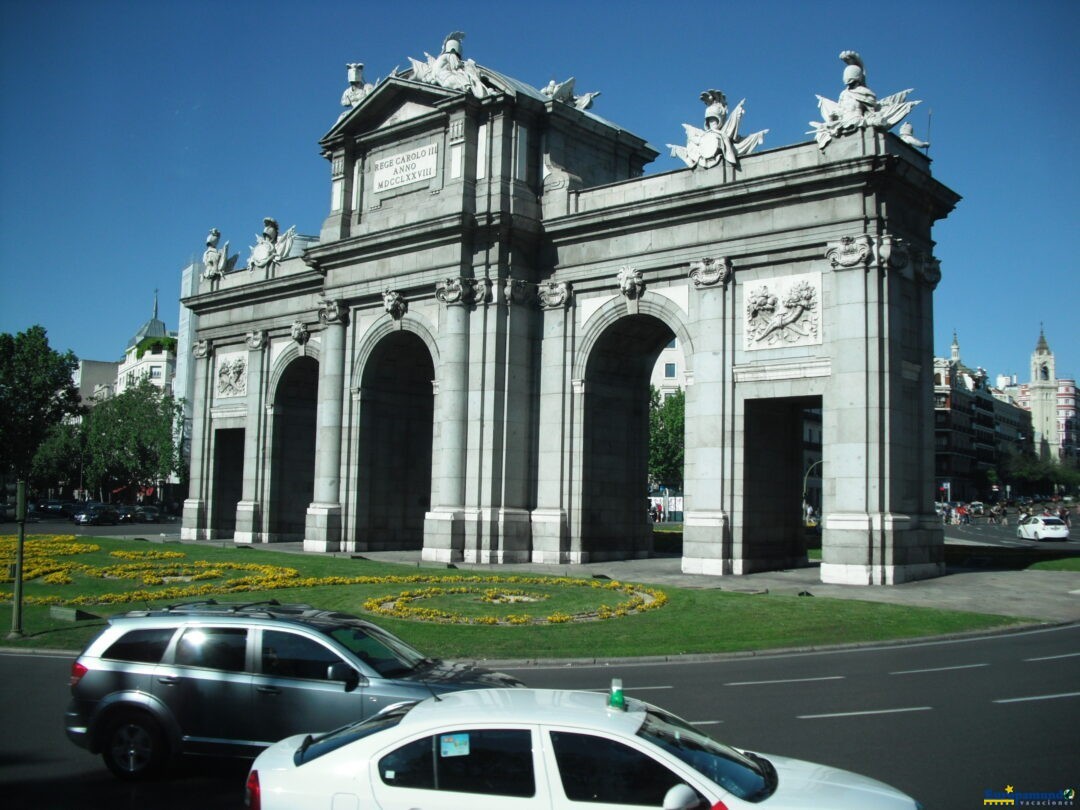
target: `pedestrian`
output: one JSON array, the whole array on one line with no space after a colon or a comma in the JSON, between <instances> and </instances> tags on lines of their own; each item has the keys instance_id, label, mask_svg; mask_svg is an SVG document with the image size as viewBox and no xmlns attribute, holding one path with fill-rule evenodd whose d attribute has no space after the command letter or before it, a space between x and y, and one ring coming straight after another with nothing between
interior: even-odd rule
<instances>
[{"instance_id":1,"label":"pedestrian","mask_svg":"<svg viewBox=\"0 0 1080 810\"><path fill-rule=\"evenodd\" d=\"M1007 505L1003 505L1001 508L1001 526L1008 526Z\"/></svg>"}]
</instances>

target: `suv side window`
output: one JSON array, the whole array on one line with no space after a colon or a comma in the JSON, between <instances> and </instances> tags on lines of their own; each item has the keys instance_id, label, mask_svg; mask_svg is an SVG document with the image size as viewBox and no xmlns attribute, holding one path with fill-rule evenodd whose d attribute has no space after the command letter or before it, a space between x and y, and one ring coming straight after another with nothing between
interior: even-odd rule
<instances>
[{"instance_id":1,"label":"suv side window","mask_svg":"<svg viewBox=\"0 0 1080 810\"><path fill-rule=\"evenodd\" d=\"M326 680L329 665L342 662L342 658L329 648L308 637L295 633L264 629L262 633L261 660L262 673L268 675L322 680Z\"/></svg>"},{"instance_id":2,"label":"suv side window","mask_svg":"<svg viewBox=\"0 0 1080 810\"><path fill-rule=\"evenodd\" d=\"M175 664L183 666L196 666L234 672L245 671L247 629L240 627L192 627L185 630L177 645L175 656Z\"/></svg>"},{"instance_id":3,"label":"suv side window","mask_svg":"<svg viewBox=\"0 0 1080 810\"><path fill-rule=\"evenodd\" d=\"M113 660L156 664L159 663L175 631L175 628L154 628L133 630L127 632L109 646L102 655L102 658Z\"/></svg>"},{"instance_id":4,"label":"suv side window","mask_svg":"<svg viewBox=\"0 0 1080 810\"><path fill-rule=\"evenodd\" d=\"M531 732L526 729L486 729L442 733L414 741L381 758L378 764L381 780L389 786L517 797L530 797L536 795Z\"/></svg>"},{"instance_id":5,"label":"suv side window","mask_svg":"<svg viewBox=\"0 0 1080 810\"><path fill-rule=\"evenodd\" d=\"M665 766L643 753L616 741L585 734L551 731L550 735L564 791L569 800L582 802L661 807L667 790L685 781Z\"/></svg>"}]
</instances>

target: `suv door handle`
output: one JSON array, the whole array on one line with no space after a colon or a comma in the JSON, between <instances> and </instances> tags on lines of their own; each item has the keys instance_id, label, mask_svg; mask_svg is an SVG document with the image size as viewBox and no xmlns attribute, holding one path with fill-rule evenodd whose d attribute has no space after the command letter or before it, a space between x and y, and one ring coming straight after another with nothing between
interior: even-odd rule
<instances>
[{"instance_id":1,"label":"suv door handle","mask_svg":"<svg viewBox=\"0 0 1080 810\"><path fill-rule=\"evenodd\" d=\"M271 686L257 686L256 689L258 692L266 694L280 694L281 690L279 688Z\"/></svg>"},{"instance_id":2,"label":"suv door handle","mask_svg":"<svg viewBox=\"0 0 1080 810\"><path fill-rule=\"evenodd\" d=\"M177 683L180 679L176 676L158 676L158 682L160 683L169 685Z\"/></svg>"}]
</instances>

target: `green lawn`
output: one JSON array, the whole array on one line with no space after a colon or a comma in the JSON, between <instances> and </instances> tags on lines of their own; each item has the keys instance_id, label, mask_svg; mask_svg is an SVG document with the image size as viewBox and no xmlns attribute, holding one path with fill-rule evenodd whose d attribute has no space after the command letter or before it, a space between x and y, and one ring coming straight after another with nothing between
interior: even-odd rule
<instances>
[{"instance_id":1,"label":"green lawn","mask_svg":"<svg viewBox=\"0 0 1080 810\"><path fill-rule=\"evenodd\" d=\"M12 646L70 649L81 647L101 624L101 620L72 623L51 616L49 607L31 602L51 598L103 617L115 612L198 598L188 593L201 587L221 601L294 600L368 616L364 601L434 588L462 587L463 593L425 592L414 604L440 609L468 619L528 615L538 622L522 626L431 623L378 615L371 618L431 655L450 658L486 659L596 658L738 651L897 639L994 628L1021 623L1016 618L815 597L739 594L713 589L656 588L668 599L661 607L630 615L555 624L546 623L545 616L580 614L617 608L628 596L607 582L590 579L540 578L498 571L454 571L439 567L386 564L340 557L110 539L68 538L46 555L44 538L27 540L27 572L38 576L24 585L23 640L5 642ZM0 627L11 628L11 581L1 584ZM0 563L10 560L14 542L0 537ZM482 598L490 589L500 597L493 603ZM154 559L163 552L184 555L171 559ZM359 577L382 578L372 582L348 582ZM467 579L475 574L490 580L477 583ZM432 577L454 578L447 582L431 581ZM402 577L420 578L419 582L403 582Z\"/></svg>"}]
</instances>

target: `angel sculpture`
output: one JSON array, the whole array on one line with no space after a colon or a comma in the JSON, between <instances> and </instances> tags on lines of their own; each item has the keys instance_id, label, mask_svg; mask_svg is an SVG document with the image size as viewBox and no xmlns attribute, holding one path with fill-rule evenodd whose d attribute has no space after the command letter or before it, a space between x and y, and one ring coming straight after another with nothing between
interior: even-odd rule
<instances>
[{"instance_id":1,"label":"angel sculpture","mask_svg":"<svg viewBox=\"0 0 1080 810\"><path fill-rule=\"evenodd\" d=\"M574 89L575 79L572 77L561 83L556 83L553 79L540 91L542 95L546 96L555 101L563 102L583 111L591 107L594 99L600 95L599 91L586 93L580 96L574 96Z\"/></svg>"},{"instance_id":2,"label":"angel sculpture","mask_svg":"<svg viewBox=\"0 0 1080 810\"><path fill-rule=\"evenodd\" d=\"M296 233L296 227L292 226L287 232L279 237L279 226L275 219L268 217L264 220L263 233L257 237L257 244L251 247L251 253L247 265L248 270L271 268L279 264L289 255Z\"/></svg>"},{"instance_id":3,"label":"angel sculpture","mask_svg":"<svg viewBox=\"0 0 1080 810\"><path fill-rule=\"evenodd\" d=\"M809 122L813 129L806 134L813 134L820 148L824 149L832 139L869 127L883 131L889 130L903 119L921 101L906 101L907 97L913 90L908 89L879 100L874 92L866 85L865 68L860 55L853 51L844 51L838 56L847 65L843 74L845 88L836 102L818 95L819 109L824 118L824 122Z\"/></svg>"},{"instance_id":4,"label":"angel sculpture","mask_svg":"<svg viewBox=\"0 0 1080 810\"><path fill-rule=\"evenodd\" d=\"M425 52L426 63L409 57L412 68L412 79L418 81L472 94L475 98L486 98L492 91L483 81L479 70L474 60L461 58L461 42L465 36L464 32L456 31L449 34L444 40L442 53L436 58Z\"/></svg>"},{"instance_id":5,"label":"angel sculpture","mask_svg":"<svg viewBox=\"0 0 1080 810\"><path fill-rule=\"evenodd\" d=\"M711 89L702 93L700 97L706 106L704 131L686 123L682 124L688 138L686 146L668 144L672 157L679 157L690 168L711 168L724 161L737 168L739 158L748 154L762 143L768 129L740 138L738 130L744 111L743 105L746 99L739 102L729 116L725 93Z\"/></svg>"}]
</instances>

